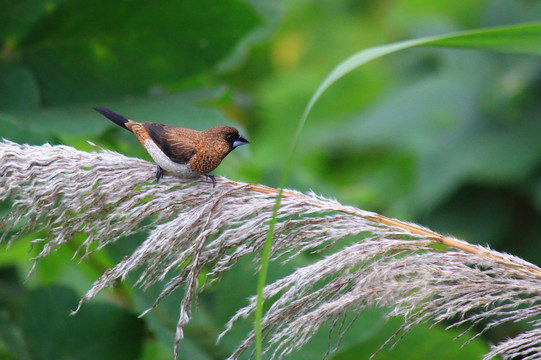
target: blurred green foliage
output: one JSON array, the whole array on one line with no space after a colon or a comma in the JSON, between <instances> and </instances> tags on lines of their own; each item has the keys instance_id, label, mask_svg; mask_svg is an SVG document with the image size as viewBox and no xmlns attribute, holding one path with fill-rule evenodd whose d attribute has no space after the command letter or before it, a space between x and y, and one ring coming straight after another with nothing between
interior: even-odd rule
<instances>
[{"instance_id":1,"label":"blurred green foliage","mask_svg":"<svg viewBox=\"0 0 541 360\"><path fill-rule=\"evenodd\" d=\"M432 1L424 0L351 1L345 0L298 1L285 3L250 0L157 1L5 0L0 1L0 136L20 143L65 143L86 150L93 150L87 141L133 156L150 159L133 136L105 120L91 108L98 105L110 107L138 121L152 121L200 129L222 123L233 123L244 130L251 143L230 155L215 173L235 179L278 186L297 123L308 100L328 72L343 59L362 48L408 39L476 28L540 20L541 4L535 1L483 0ZM518 255L539 265L541 261L541 65L538 57L465 50L426 49L410 50L366 65L335 83L316 104L303 132L288 186L305 191L310 189L348 204L429 226L438 231ZM38 234L24 236L0 254L0 359L90 358L111 359L170 359L180 294L174 294L141 321L135 317L152 303L158 288L143 292L124 284L82 308L85 312L70 318L69 311L100 273L142 241L144 235L128 238L81 264L70 260L77 243L39 262L35 273L23 285L19 279L29 270L27 247ZM180 347L182 359L221 359L231 352L251 327L250 321L240 325L219 344L214 341L228 319L255 291L255 265L247 259L204 293ZM462 349L441 328L421 329L409 335L396 350L379 354L376 359L422 354L450 354L446 357L479 358L487 344L512 335L512 330L494 332ZM381 344L390 328L384 326L380 309L364 312L344 339L336 359L362 359ZM324 328L306 347L289 358L319 358L327 351L328 335ZM308 254L287 265L271 264L271 281L312 260ZM0 211L6 212L10 204L1 204Z\"/></svg>"}]
</instances>

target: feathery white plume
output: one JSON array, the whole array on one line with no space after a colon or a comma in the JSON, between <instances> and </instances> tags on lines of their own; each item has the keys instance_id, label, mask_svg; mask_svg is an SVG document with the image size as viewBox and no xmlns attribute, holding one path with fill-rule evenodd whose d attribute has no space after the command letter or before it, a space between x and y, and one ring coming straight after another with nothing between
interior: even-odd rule
<instances>
[{"instance_id":1,"label":"feathery white plume","mask_svg":"<svg viewBox=\"0 0 541 360\"><path fill-rule=\"evenodd\" d=\"M518 258L435 233L425 228L348 206L314 195L285 190L278 216L272 248L273 259L289 259L304 251L316 250L353 235L360 235L358 242L267 286L264 291L265 299L279 295L265 315L262 326L268 339L268 349L274 358L281 358L303 345L323 323L339 319L352 310L359 312L369 305L386 305L393 309L391 314L405 317L404 331L422 322L452 321L454 326L465 324L481 326L483 331L504 322L531 320L533 329L492 347L485 359L498 355L531 359L540 358L541 336L539 314L541 310L541 269ZM45 243L35 261L62 246L76 234L85 233L86 239L77 252L84 257L125 236L147 230L149 235L137 249L103 274L81 300L80 305L139 267L144 270L138 281L139 286L147 287L173 275L163 288L152 309L166 296L181 286L186 288L176 329L175 356L184 325L190 320L190 308L199 288L198 279L205 266L211 267L210 279L216 279L247 254L258 254L263 247L277 193L276 189L258 185L240 183L221 178L214 189L204 178L193 180L167 176L158 183L153 182L156 165L106 150L88 153L66 146L37 146L21 145L5 140L0 143L0 201L12 201L12 210L0 220L0 228L4 229L0 239L11 241L25 232L47 230L47 237L33 241ZM229 321L226 332L238 318L249 316L254 311L255 298ZM248 348L253 340L252 333L230 358L235 359Z\"/></svg>"}]
</instances>

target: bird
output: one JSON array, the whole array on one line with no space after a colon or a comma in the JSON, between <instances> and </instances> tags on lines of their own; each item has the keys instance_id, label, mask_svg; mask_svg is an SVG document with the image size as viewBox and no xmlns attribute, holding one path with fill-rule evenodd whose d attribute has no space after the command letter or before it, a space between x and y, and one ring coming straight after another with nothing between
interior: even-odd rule
<instances>
[{"instance_id":1,"label":"bird","mask_svg":"<svg viewBox=\"0 0 541 360\"><path fill-rule=\"evenodd\" d=\"M239 133L233 126L215 126L202 131L149 122L136 122L119 113L104 107L95 107L94 109L117 125L133 133L153 159L157 165L156 176L156 182L160 181L166 171L184 178L194 178L200 176L204 176L212 181L214 188L216 184L215 176L208 174L219 166L222 160L233 150L239 146L249 144L248 140Z\"/></svg>"}]
</instances>

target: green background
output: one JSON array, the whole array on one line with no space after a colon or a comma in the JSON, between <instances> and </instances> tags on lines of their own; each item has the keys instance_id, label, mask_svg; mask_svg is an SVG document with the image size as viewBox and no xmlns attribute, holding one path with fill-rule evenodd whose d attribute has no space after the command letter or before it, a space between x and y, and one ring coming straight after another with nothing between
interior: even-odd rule
<instances>
[{"instance_id":1,"label":"green background","mask_svg":"<svg viewBox=\"0 0 541 360\"><path fill-rule=\"evenodd\" d=\"M151 121L198 129L229 123L239 128L252 143L231 153L215 173L235 180L278 186L299 119L312 93L335 65L358 50L382 44L463 30L541 20L541 4L535 1L485 0L408 0L364 1L342 0L277 2L260 0L145 1L1 0L0 5L0 137L21 143L42 144L46 142L92 150L87 140L128 155L151 159L131 134L119 128L91 109L95 106L111 107L137 121ZM369 63L338 81L320 99L304 126L287 187L335 198L340 202L430 227L436 231L517 255L539 265L541 261L541 66L539 57L468 50L426 48L409 50ZM0 359L171 359L180 292L172 295L142 320L136 317L154 301L160 287L143 292L130 286L130 280L85 305L77 316L68 316L83 294L106 268L123 257L143 239L136 236L124 240L80 264L70 259L80 240L38 262L36 273L23 283L30 266L29 242L40 234L27 234L0 252ZM229 317L255 293L256 266L247 258L203 294L180 347L181 359L224 359L250 330L251 322L241 323L217 345L215 341ZM393 350L384 350L375 359L436 357L440 359L478 359L490 344L515 335L522 325L498 328L460 349L463 340L452 340L460 331L445 331L443 326L418 327ZM369 309L355 322L333 359L366 359L401 323L396 319L385 325L381 310ZM291 359L322 358L328 347L328 329L322 329L304 349L291 355ZM313 259L307 254L287 265L271 264L270 281ZM0 209L3 214L10 208L6 202Z\"/></svg>"}]
</instances>

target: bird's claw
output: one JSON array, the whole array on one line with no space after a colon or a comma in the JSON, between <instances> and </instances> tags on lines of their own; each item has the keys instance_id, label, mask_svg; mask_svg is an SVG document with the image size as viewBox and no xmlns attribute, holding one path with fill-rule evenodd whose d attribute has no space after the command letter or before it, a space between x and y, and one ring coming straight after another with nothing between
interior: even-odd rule
<instances>
[{"instance_id":1,"label":"bird's claw","mask_svg":"<svg viewBox=\"0 0 541 360\"><path fill-rule=\"evenodd\" d=\"M215 187L216 183L216 181L215 176L209 174L205 174L205 176L206 178L211 180L213 185L213 189Z\"/></svg>"},{"instance_id":2,"label":"bird's claw","mask_svg":"<svg viewBox=\"0 0 541 360\"><path fill-rule=\"evenodd\" d=\"M163 176L163 170L158 164L156 174L156 182L160 182L159 181Z\"/></svg>"}]
</instances>

